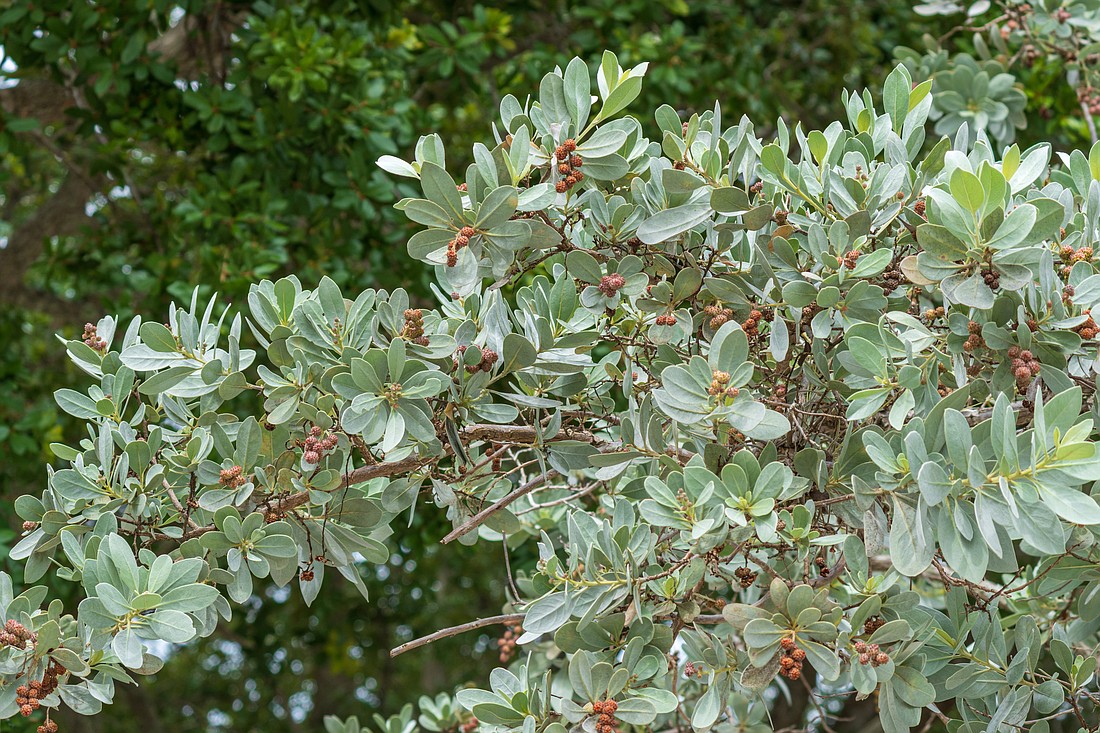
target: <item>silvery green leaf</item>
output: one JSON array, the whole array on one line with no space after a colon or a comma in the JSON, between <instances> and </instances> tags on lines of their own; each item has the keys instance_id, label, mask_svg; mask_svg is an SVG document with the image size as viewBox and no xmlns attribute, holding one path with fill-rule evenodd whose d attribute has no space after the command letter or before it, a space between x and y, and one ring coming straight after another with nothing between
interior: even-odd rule
<instances>
[{"instance_id":1,"label":"silvery green leaf","mask_svg":"<svg viewBox=\"0 0 1100 733\"><path fill-rule=\"evenodd\" d=\"M921 518L919 509L908 502L900 500L895 496L892 504L894 509L890 526L890 555L894 568L907 577L913 577L922 573L930 565L935 547L927 518Z\"/></svg>"},{"instance_id":2,"label":"silvery green leaf","mask_svg":"<svg viewBox=\"0 0 1100 733\"><path fill-rule=\"evenodd\" d=\"M709 219L714 213L710 207L709 203L689 203L656 213L648 219L639 227L637 235L645 244L656 244L673 238Z\"/></svg>"},{"instance_id":3,"label":"silvery green leaf","mask_svg":"<svg viewBox=\"0 0 1100 733\"><path fill-rule=\"evenodd\" d=\"M392 174L412 178L418 178L417 172L412 165L392 155L383 155L375 162L379 167Z\"/></svg>"},{"instance_id":4,"label":"silvery green leaf","mask_svg":"<svg viewBox=\"0 0 1100 733\"><path fill-rule=\"evenodd\" d=\"M126 627L113 637L111 645L112 650L124 666L134 669L142 666L143 656L143 647L140 639L132 627Z\"/></svg>"},{"instance_id":5,"label":"silvery green leaf","mask_svg":"<svg viewBox=\"0 0 1100 733\"><path fill-rule=\"evenodd\" d=\"M525 637L534 638L544 633L555 631L567 621L572 615L572 604L564 592L550 594L532 603L526 610L523 624Z\"/></svg>"}]
</instances>

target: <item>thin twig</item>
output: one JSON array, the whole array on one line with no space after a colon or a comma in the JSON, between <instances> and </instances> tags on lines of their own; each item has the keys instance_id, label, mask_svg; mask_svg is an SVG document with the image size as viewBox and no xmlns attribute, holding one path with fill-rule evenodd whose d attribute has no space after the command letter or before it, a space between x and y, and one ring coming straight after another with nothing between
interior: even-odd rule
<instances>
[{"instance_id":1,"label":"thin twig","mask_svg":"<svg viewBox=\"0 0 1100 733\"><path fill-rule=\"evenodd\" d=\"M488 626L499 624L503 625L522 624L526 614L519 613L515 614L506 614L480 619L440 630L430 634L405 643L391 650L390 654L391 658L442 639L447 638ZM707 625L714 625L727 622L723 615L716 614L698 616L693 619L693 623Z\"/></svg>"},{"instance_id":2,"label":"thin twig","mask_svg":"<svg viewBox=\"0 0 1100 733\"><path fill-rule=\"evenodd\" d=\"M1098 141L1097 129L1088 105L1084 100L1080 104L1089 131L1092 144L1096 144Z\"/></svg>"},{"instance_id":3,"label":"thin twig","mask_svg":"<svg viewBox=\"0 0 1100 733\"><path fill-rule=\"evenodd\" d=\"M165 484L169 498L174 506L186 520L189 526L197 530L203 529L189 516L189 512L185 509L170 486L165 481Z\"/></svg>"},{"instance_id":4,"label":"thin twig","mask_svg":"<svg viewBox=\"0 0 1100 733\"><path fill-rule=\"evenodd\" d=\"M487 626L499 624L517 624L522 622L525 616L524 614L505 614L473 621L443 629L423 637L405 643L391 650L390 657L392 658L409 651L442 639Z\"/></svg>"},{"instance_id":5,"label":"thin twig","mask_svg":"<svg viewBox=\"0 0 1100 733\"><path fill-rule=\"evenodd\" d=\"M531 492L545 484L550 479L558 475L556 470L551 469L545 473L535 477L479 512L444 537L440 542L447 544L469 533L481 525L491 516L509 505L519 498Z\"/></svg>"}]
</instances>

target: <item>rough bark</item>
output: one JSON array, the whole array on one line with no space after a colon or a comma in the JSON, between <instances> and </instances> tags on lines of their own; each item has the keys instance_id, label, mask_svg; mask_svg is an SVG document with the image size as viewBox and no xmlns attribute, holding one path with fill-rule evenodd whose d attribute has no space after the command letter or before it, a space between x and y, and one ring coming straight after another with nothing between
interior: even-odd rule
<instances>
[{"instance_id":1,"label":"rough bark","mask_svg":"<svg viewBox=\"0 0 1100 733\"><path fill-rule=\"evenodd\" d=\"M43 252L47 241L54 237L75 235L92 222L85 212L86 203L97 192L90 179L69 173L56 192L48 199L25 221L15 228L3 249L0 249L0 299L11 306L48 313L57 318L72 317L73 305L65 300L30 287L25 282L26 273Z\"/></svg>"}]
</instances>

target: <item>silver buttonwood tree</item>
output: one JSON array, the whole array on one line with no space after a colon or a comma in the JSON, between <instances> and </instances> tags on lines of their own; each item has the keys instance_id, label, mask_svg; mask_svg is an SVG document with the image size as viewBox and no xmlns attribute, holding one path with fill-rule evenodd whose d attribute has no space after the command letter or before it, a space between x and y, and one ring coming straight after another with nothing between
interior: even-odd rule
<instances>
[{"instance_id":1,"label":"silver buttonwood tree","mask_svg":"<svg viewBox=\"0 0 1100 733\"><path fill-rule=\"evenodd\" d=\"M100 321L64 347L94 383L56 393L59 405L88 425L79 444L52 446L64 468L50 470L47 490L16 502L26 533L13 551L29 582L78 583L83 601L68 610L40 584L17 595L9 578L0 576L0 714L39 716L63 705L90 715L112 700L115 685L159 668L164 647L207 634L252 594L256 578L297 585L308 603L333 571L362 588L358 565L386 561L386 542L418 511L445 511L454 528L442 541L537 547L538 566L510 578L504 615L437 632L394 650L406 652L441 636L506 624L503 667L452 696L425 697L381 729L505 733L823 729L876 720L890 733L941 723L954 732L1096 728L1100 618L1100 507L1091 495L1100 472L1095 440L1098 328L1089 311L1100 299L1093 246L1100 235L1100 147L1051 160L1050 146L996 148L982 131L927 138L931 81L914 85L903 66L888 76L878 102L867 92L843 96L847 119L814 132L779 124L774 139L759 139L750 120L724 121L720 108L685 120L667 105L655 111L654 139L625 111L643 84L644 64L625 71L609 52L594 74L579 58L545 76L535 98L504 97L491 143L476 145L466 171L449 171L441 138L422 137L414 161L382 158L383 169L415 180L423 194L396 205L423 229L407 243L410 256L435 268L437 307L417 309L403 290L344 294L327 278L308 289L295 277L257 283L241 309L189 302L159 320ZM358 731L358 721L328 721L332 732Z\"/></svg>"}]
</instances>

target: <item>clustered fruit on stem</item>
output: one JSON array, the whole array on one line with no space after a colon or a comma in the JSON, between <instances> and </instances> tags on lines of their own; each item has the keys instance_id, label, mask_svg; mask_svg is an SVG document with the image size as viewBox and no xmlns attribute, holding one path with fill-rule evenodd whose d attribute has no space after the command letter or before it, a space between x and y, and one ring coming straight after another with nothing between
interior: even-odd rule
<instances>
[{"instance_id":1,"label":"clustered fruit on stem","mask_svg":"<svg viewBox=\"0 0 1100 733\"><path fill-rule=\"evenodd\" d=\"M237 488L244 484L246 480L242 473L242 466L235 465L229 468L221 470L219 476L219 483L227 488Z\"/></svg>"},{"instance_id":2,"label":"clustered fruit on stem","mask_svg":"<svg viewBox=\"0 0 1100 733\"><path fill-rule=\"evenodd\" d=\"M758 576L757 572L751 570L747 567L738 567L733 572L739 583L742 588L749 588L754 584Z\"/></svg>"},{"instance_id":3,"label":"clustered fruit on stem","mask_svg":"<svg viewBox=\"0 0 1100 733\"><path fill-rule=\"evenodd\" d=\"M447 267L453 267L457 265L457 252L469 244L471 238L476 235L476 231L473 227L465 226L460 229L455 237L449 241L447 249Z\"/></svg>"},{"instance_id":4,"label":"clustered fruit on stem","mask_svg":"<svg viewBox=\"0 0 1100 733\"><path fill-rule=\"evenodd\" d=\"M670 314L665 314L663 315L658 315L656 318L656 325L661 326L674 326L677 321L674 315Z\"/></svg>"},{"instance_id":5,"label":"clustered fruit on stem","mask_svg":"<svg viewBox=\"0 0 1100 733\"><path fill-rule=\"evenodd\" d=\"M619 722L615 716L618 706L616 701L612 700L594 701L591 704L593 712L598 716L596 728L597 733L615 733L618 729Z\"/></svg>"},{"instance_id":6,"label":"clustered fruit on stem","mask_svg":"<svg viewBox=\"0 0 1100 733\"><path fill-rule=\"evenodd\" d=\"M558 193L564 193L584 179L584 175L579 169L583 164L583 159L578 155L574 153L577 147L574 139L569 138L556 148L555 155L557 162L557 171L561 177L556 184L555 188Z\"/></svg>"},{"instance_id":7,"label":"clustered fruit on stem","mask_svg":"<svg viewBox=\"0 0 1100 733\"><path fill-rule=\"evenodd\" d=\"M741 325L743 330L750 341L758 339L760 334L758 328L760 322L765 321L770 322L774 320L774 311L770 308L761 309L753 305L748 317ZM714 321L712 318L712 326Z\"/></svg>"},{"instance_id":8,"label":"clustered fruit on stem","mask_svg":"<svg viewBox=\"0 0 1100 733\"><path fill-rule=\"evenodd\" d=\"M730 387L729 384L731 377L729 373L722 371L714 371L712 374L712 382L707 392L713 397L734 399L739 395L739 389L735 387Z\"/></svg>"},{"instance_id":9,"label":"clustered fruit on stem","mask_svg":"<svg viewBox=\"0 0 1100 733\"><path fill-rule=\"evenodd\" d=\"M854 649L858 655L858 660L860 664L871 664L874 668L890 662L890 658L886 653L881 651L878 644L868 644L862 641L856 641L853 646Z\"/></svg>"},{"instance_id":10,"label":"clustered fruit on stem","mask_svg":"<svg viewBox=\"0 0 1100 733\"><path fill-rule=\"evenodd\" d=\"M926 310L923 315L924 319L929 322L936 320L938 318L943 318L945 315L945 310L943 306L938 306L938 307Z\"/></svg>"},{"instance_id":11,"label":"clustered fruit on stem","mask_svg":"<svg viewBox=\"0 0 1100 733\"><path fill-rule=\"evenodd\" d=\"M298 441L299 445L304 448L304 459L308 464L316 465L320 463L326 453L336 448L338 441L336 434L324 435L323 429L316 425L311 427L309 435L302 441Z\"/></svg>"},{"instance_id":12,"label":"clustered fruit on stem","mask_svg":"<svg viewBox=\"0 0 1100 733\"><path fill-rule=\"evenodd\" d=\"M1089 340L1094 338L1100 333L1100 329L1092 317L1090 311L1086 310L1085 312L1087 319L1080 325L1073 329L1082 339Z\"/></svg>"},{"instance_id":13,"label":"clustered fruit on stem","mask_svg":"<svg viewBox=\"0 0 1100 733\"><path fill-rule=\"evenodd\" d=\"M89 322L84 325L83 342L92 349L97 352L102 354L106 352L107 345L106 341L99 337L97 331L97 326Z\"/></svg>"},{"instance_id":14,"label":"clustered fruit on stem","mask_svg":"<svg viewBox=\"0 0 1100 733\"><path fill-rule=\"evenodd\" d=\"M1040 373L1041 365L1030 350L1023 350L1017 346L1011 346L1008 351L1008 357L1012 360L1011 365L1017 388L1021 393L1025 392L1030 385L1034 377Z\"/></svg>"},{"instance_id":15,"label":"clustered fruit on stem","mask_svg":"<svg viewBox=\"0 0 1100 733\"><path fill-rule=\"evenodd\" d=\"M1092 247L1086 246L1076 249L1069 245L1062 245L1059 251L1059 255L1063 265L1061 271L1063 277L1068 277L1073 265L1079 262L1091 262L1094 252Z\"/></svg>"},{"instance_id":16,"label":"clustered fruit on stem","mask_svg":"<svg viewBox=\"0 0 1100 733\"><path fill-rule=\"evenodd\" d=\"M851 270L855 269L857 263L861 253L857 250L852 250L839 257L838 255L837 260L838 266Z\"/></svg>"},{"instance_id":17,"label":"clustered fruit on stem","mask_svg":"<svg viewBox=\"0 0 1100 733\"><path fill-rule=\"evenodd\" d=\"M506 664L514 657L517 647L516 639L523 633L522 625L516 625L507 627L501 637L497 640L497 644L499 651L499 657L501 664Z\"/></svg>"},{"instance_id":18,"label":"clustered fruit on stem","mask_svg":"<svg viewBox=\"0 0 1100 733\"><path fill-rule=\"evenodd\" d=\"M492 349L486 348L481 348L481 360L476 364L465 365L465 371L470 374L474 374L478 372L490 372L493 366L499 359L497 352ZM460 362L460 358L467 350L467 346L461 345L457 348L456 355L453 359L453 365L456 370Z\"/></svg>"},{"instance_id":19,"label":"clustered fruit on stem","mask_svg":"<svg viewBox=\"0 0 1100 733\"><path fill-rule=\"evenodd\" d=\"M797 646L792 637L784 637L780 643L781 647L785 653L780 660L780 674L792 681L798 680L801 676L804 661L806 657L805 651Z\"/></svg>"},{"instance_id":20,"label":"clustered fruit on stem","mask_svg":"<svg viewBox=\"0 0 1100 733\"><path fill-rule=\"evenodd\" d=\"M704 307L704 313L710 317L709 325L712 330L717 330L728 321L733 318L733 311L718 304L712 304Z\"/></svg>"},{"instance_id":21,"label":"clustered fruit on stem","mask_svg":"<svg viewBox=\"0 0 1100 733\"><path fill-rule=\"evenodd\" d=\"M982 325L974 321L969 321L968 326L968 337L963 346L964 351L973 352L987 345L981 335Z\"/></svg>"},{"instance_id":22,"label":"clustered fruit on stem","mask_svg":"<svg viewBox=\"0 0 1100 733\"><path fill-rule=\"evenodd\" d=\"M405 323L401 334L402 337L420 346L429 346L429 339L424 333L423 313L421 309L405 309L404 314Z\"/></svg>"},{"instance_id":23,"label":"clustered fruit on stem","mask_svg":"<svg viewBox=\"0 0 1100 733\"><path fill-rule=\"evenodd\" d=\"M41 707L41 700L53 693L57 689L59 676L65 673L66 669L56 662L51 660L48 664L41 680L33 680L16 688L16 702L23 717L28 717ZM53 733L57 730L57 725L48 719L46 723L38 728L39 733L46 731Z\"/></svg>"},{"instance_id":24,"label":"clustered fruit on stem","mask_svg":"<svg viewBox=\"0 0 1100 733\"><path fill-rule=\"evenodd\" d=\"M986 266L988 267L981 272L985 284L992 290L997 290L999 287L1000 276L998 272L991 267L993 266Z\"/></svg>"},{"instance_id":25,"label":"clustered fruit on stem","mask_svg":"<svg viewBox=\"0 0 1100 733\"><path fill-rule=\"evenodd\" d=\"M615 296L626 284L626 280L620 273L612 273L601 278L598 287L599 291L606 297L610 298Z\"/></svg>"},{"instance_id":26,"label":"clustered fruit on stem","mask_svg":"<svg viewBox=\"0 0 1100 733\"><path fill-rule=\"evenodd\" d=\"M34 643L36 640L36 634L32 632L15 620L8 620L0 633L0 646L5 646L14 647L20 649L25 649L28 642Z\"/></svg>"}]
</instances>

